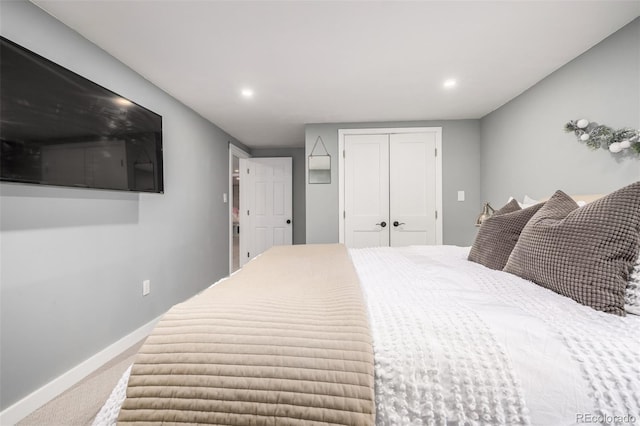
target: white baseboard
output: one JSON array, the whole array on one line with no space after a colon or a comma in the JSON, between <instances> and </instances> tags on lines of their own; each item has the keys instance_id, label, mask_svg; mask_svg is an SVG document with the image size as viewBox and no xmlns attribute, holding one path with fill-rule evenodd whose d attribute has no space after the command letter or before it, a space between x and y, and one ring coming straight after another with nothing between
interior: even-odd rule
<instances>
[{"instance_id":1,"label":"white baseboard","mask_svg":"<svg viewBox=\"0 0 640 426\"><path fill-rule=\"evenodd\" d=\"M106 363L114 358L141 340L148 336L161 317L158 317L134 331L81 363L4 410L0 414L0 425L13 425L76 384Z\"/></svg>"}]
</instances>

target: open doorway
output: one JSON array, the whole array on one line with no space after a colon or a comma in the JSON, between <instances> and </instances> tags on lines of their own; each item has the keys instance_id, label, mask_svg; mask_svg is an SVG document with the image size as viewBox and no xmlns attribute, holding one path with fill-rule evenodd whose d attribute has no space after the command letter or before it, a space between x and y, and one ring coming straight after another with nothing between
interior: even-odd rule
<instances>
[{"instance_id":1,"label":"open doorway","mask_svg":"<svg viewBox=\"0 0 640 426\"><path fill-rule=\"evenodd\" d=\"M230 274L238 270L240 266L239 257L239 238L240 234L239 217L239 205L241 186L239 164L239 158L250 158L249 154L233 145L229 145L229 212L229 272Z\"/></svg>"},{"instance_id":2,"label":"open doorway","mask_svg":"<svg viewBox=\"0 0 640 426\"><path fill-rule=\"evenodd\" d=\"M240 194L239 165L239 158L234 155L233 160L232 187L232 194L231 198L232 202L232 258L233 262L232 269L232 273L239 269L239 206L240 208L239 200Z\"/></svg>"}]
</instances>

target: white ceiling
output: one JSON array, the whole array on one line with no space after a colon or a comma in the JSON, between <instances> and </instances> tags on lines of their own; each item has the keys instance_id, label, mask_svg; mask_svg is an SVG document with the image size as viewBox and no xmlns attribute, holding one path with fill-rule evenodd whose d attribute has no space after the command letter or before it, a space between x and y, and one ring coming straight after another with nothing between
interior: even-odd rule
<instances>
[{"instance_id":1,"label":"white ceiling","mask_svg":"<svg viewBox=\"0 0 640 426\"><path fill-rule=\"evenodd\" d=\"M396 121L479 118L496 109L640 15L640 1L292 1L190 1L186 0L108 1L32 0L34 3L245 144L251 147L304 146L304 123ZM458 87L446 91L442 85L446 78L457 78ZM241 97L240 90L250 86L256 94L251 100Z\"/></svg>"}]
</instances>

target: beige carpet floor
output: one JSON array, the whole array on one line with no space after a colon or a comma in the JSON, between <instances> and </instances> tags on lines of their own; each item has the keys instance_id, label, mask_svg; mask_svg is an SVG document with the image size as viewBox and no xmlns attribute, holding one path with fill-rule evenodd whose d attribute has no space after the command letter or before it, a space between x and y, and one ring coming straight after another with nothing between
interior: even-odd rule
<instances>
[{"instance_id":1,"label":"beige carpet floor","mask_svg":"<svg viewBox=\"0 0 640 426\"><path fill-rule=\"evenodd\" d=\"M20 426L83 426L90 425L124 372L133 362L133 358L144 341L141 341L101 367L89 376L31 414L16 424Z\"/></svg>"}]
</instances>

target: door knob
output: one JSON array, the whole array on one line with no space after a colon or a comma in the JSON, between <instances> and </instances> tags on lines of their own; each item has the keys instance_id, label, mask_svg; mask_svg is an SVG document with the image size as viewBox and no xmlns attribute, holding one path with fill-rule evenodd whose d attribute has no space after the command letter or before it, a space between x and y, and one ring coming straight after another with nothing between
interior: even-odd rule
<instances>
[{"instance_id":1,"label":"door knob","mask_svg":"<svg viewBox=\"0 0 640 426\"><path fill-rule=\"evenodd\" d=\"M382 227L383 228L387 226L387 223L384 221L380 223L376 223L376 225L378 225Z\"/></svg>"},{"instance_id":2,"label":"door knob","mask_svg":"<svg viewBox=\"0 0 640 426\"><path fill-rule=\"evenodd\" d=\"M287 219L286 222L287 224L291 224L291 220L289 219Z\"/></svg>"},{"instance_id":3,"label":"door knob","mask_svg":"<svg viewBox=\"0 0 640 426\"><path fill-rule=\"evenodd\" d=\"M394 221L393 224L394 227L397 227L401 225L402 225L406 224L402 222L403 223L397 222L399 221Z\"/></svg>"}]
</instances>

